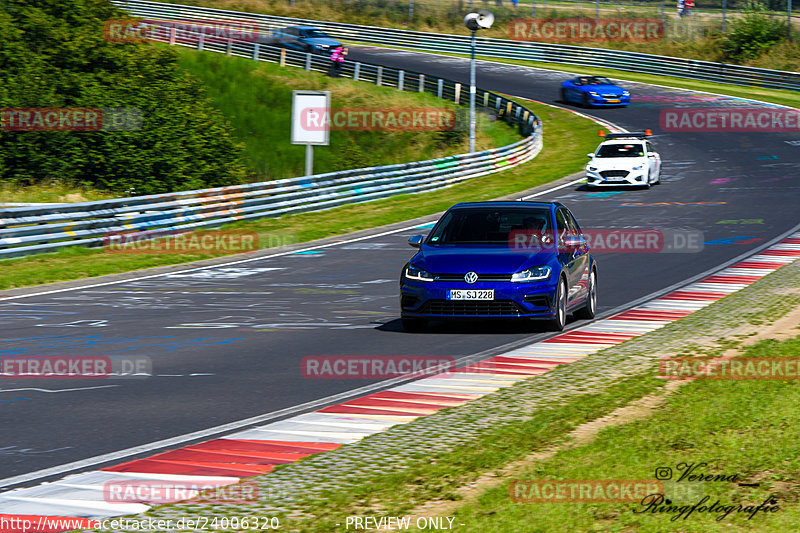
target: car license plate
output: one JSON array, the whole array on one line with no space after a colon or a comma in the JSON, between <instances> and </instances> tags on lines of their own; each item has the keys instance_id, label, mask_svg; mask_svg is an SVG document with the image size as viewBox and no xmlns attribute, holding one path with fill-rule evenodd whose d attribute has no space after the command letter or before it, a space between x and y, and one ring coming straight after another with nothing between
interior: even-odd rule
<instances>
[{"instance_id":1,"label":"car license plate","mask_svg":"<svg viewBox=\"0 0 800 533\"><path fill-rule=\"evenodd\" d=\"M622 101L619 99L607 99L607 102L610 103L619 103Z\"/></svg>"},{"instance_id":2,"label":"car license plate","mask_svg":"<svg viewBox=\"0 0 800 533\"><path fill-rule=\"evenodd\" d=\"M449 290L447 294L447 300L494 300L494 290Z\"/></svg>"},{"instance_id":3,"label":"car license plate","mask_svg":"<svg viewBox=\"0 0 800 533\"><path fill-rule=\"evenodd\" d=\"M612 182L621 182L626 181L626 179L622 177L609 177L604 179L607 181Z\"/></svg>"}]
</instances>

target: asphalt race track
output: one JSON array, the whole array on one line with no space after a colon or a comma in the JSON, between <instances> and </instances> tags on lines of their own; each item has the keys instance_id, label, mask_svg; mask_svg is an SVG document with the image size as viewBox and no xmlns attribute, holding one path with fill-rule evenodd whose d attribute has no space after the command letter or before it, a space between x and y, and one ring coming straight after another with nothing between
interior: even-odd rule
<instances>
[{"instance_id":1,"label":"asphalt race track","mask_svg":"<svg viewBox=\"0 0 800 533\"><path fill-rule=\"evenodd\" d=\"M151 358L154 377L144 378L83 380L3 379L0 388L1 454L0 480L291 407L369 384L366 380L310 380L301 376L300 359L313 355L469 355L547 333L536 325L495 324L441 327L424 334L405 334L399 325L398 273L413 252L404 241L426 228L410 229L347 243L234 265L0 302L0 356L140 356ZM752 103L719 97L700 102L686 99L693 93L624 82L635 96L628 109L599 109L585 112L631 130L651 128L656 135L652 140L664 160L662 184L651 189L587 191L577 184L538 198L566 203L584 228L636 228L702 231L704 246L697 253L658 253L598 254L601 313L684 280L760 246L797 225L800 202L800 150L799 133L660 133L658 112L665 108L712 106L754 107ZM487 89L556 104L559 83L567 74L479 62L478 84ZM469 72L465 60L373 48L352 49L349 60L362 60L466 81Z\"/></svg>"}]
</instances>

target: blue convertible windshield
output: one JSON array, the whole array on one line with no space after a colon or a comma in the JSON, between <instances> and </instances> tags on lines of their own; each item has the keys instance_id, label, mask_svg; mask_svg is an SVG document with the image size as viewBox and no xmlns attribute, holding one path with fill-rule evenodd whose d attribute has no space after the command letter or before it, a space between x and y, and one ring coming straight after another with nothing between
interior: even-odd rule
<instances>
[{"instance_id":1,"label":"blue convertible windshield","mask_svg":"<svg viewBox=\"0 0 800 533\"><path fill-rule=\"evenodd\" d=\"M463 244L476 245L508 245L515 234L521 231L540 233L551 230L550 213L548 209L522 208L483 208L481 209L455 209L448 212L434 228L429 237L426 244L433 245Z\"/></svg>"},{"instance_id":2,"label":"blue convertible windshield","mask_svg":"<svg viewBox=\"0 0 800 533\"><path fill-rule=\"evenodd\" d=\"M599 76L583 76L576 79L574 83L579 86L592 85L614 85L608 78Z\"/></svg>"},{"instance_id":3,"label":"blue convertible windshield","mask_svg":"<svg viewBox=\"0 0 800 533\"><path fill-rule=\"evenodd\" d=\"M315 29L308 29L302 31L302 36L308 38L330 38L330 36L322 31Z\"/></svg>"}]
</instances>

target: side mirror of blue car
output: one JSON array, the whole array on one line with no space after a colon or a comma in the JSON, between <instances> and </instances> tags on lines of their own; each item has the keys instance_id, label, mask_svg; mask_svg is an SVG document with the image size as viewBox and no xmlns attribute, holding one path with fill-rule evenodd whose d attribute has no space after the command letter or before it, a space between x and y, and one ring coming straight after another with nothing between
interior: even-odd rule
<instances>
[{"instance_id":1,"label":"side mirror of blue car","mask_svg":"<svg viewBox=\"0 0 800 533\"><path fill-rule=\"evenodd\" d=\"M411 236L408 240L408 244L412 247L416 248L420 248L421 244L424 239L424 235L413 235L415 236Z\"/></svg>"},{"instance_id":2,"label":"side mirror of blue car","mask_svg":"<svg viewBox=\"0 0 800 533\"><path fill-rule=\"evenodd\" d=\"M583 235L569 235L564 238L564 246L571 248L578 248L583 246L587 243Z\"/></svg>"}]
</instances>

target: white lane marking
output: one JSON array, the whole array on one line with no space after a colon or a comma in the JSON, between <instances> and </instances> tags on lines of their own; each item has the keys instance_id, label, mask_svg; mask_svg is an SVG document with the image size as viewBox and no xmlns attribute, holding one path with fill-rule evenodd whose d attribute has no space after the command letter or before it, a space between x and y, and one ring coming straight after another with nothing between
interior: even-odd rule
<instances>
[{"instance_id":1,"label":"white lane marking","mask_svg":"<svg viewBox=\"0 0 800 533\"><path fill-rule=\"evenodd\" d=\"M27 388L7 389L0 389L0 393L11 392L15 392L30 391L48 393L54 393L69 392L86 390L101 389L106 388L117 387L120 385L102 385L104 386L82 387L78 388L60 389Z\"/></svg>"}]
</instances>

